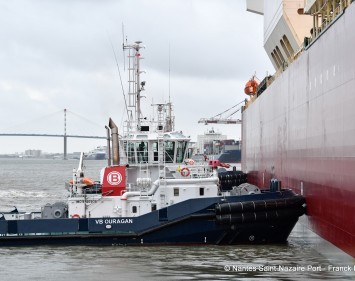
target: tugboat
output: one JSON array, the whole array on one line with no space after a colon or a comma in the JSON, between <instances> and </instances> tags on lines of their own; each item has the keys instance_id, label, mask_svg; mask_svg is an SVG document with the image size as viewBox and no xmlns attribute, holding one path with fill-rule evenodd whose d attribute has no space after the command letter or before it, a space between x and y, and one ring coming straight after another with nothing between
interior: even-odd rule
<instances>
[{"instance_id":1,"label":"tugboat","mask_svg":"<svg viewBox=\"0 0 355 281\"><path fill-rule=\"evenodd\" d=\"M247 183L246 174L236 170L217 172L219 166L224 166L217 159L198 164L186 158L189 139L180 131L175 130L171 102L152 105L156 112L156 117L149 120L142 115L140 103L145 84L140 78L141 41L123 47L129 54L129 88L127 108L128 119L124 126L123 135L119 137L117 126L111 118L107 127L109 152L108 165L101 170L99 183L84 176L83 163L85 158L82 152L78 168L73 170L73 177L68 186L68 198L66 202L59 202L43 206L39 212L21 212L16 209L7 213L0 213L0 246L41 245L39 244L84 245L177 245L257 243L274 243L285 242L299 217L305 213L305 199L288 189L281 189L281 182L276 179L270 180L270 190L261 190L256 186Z\"/></svg>"}]
</instances>

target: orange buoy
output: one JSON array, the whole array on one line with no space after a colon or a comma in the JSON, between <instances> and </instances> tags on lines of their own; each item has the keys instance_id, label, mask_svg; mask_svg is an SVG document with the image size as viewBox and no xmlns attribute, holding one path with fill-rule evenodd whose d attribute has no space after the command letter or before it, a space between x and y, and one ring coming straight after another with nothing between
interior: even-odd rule
<instances>
[{"instance_id":1,"label":"orange buoy","mask_svg":"<svg viewBox=\"0 0 355 281\"><path fill-rule=\"evenodd\" d=\"M250 80L246 83L244 91L245 91L245 94L250 95L255 95L257 92L258 82L253 79Z\"/></svg>"},{"instance_id":2,"label":"orange buoy","mask_svg":"<svg viewBox=\"0 0 355 281\"><path fill-rule=\"evenodd\" d=\"M76 214L74 214L73 213L72 218L80 218L80 215Z\"/></svg>"}]
</instances>

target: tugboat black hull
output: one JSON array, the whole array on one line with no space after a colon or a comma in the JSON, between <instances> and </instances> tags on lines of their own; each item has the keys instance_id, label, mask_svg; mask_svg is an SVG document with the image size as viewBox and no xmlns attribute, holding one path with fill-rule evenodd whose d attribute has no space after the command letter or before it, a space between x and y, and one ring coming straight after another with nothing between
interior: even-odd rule
<instances>
[{"instance_id":1,"label":"tugboat black hull","mask_svg":"<svg viewBox=\"0 0 355 281\"><path fill-rule=\"evenodd\" d=\"M218 197L188 200L138 217L117 218L44 219L22 220L0 220L0 246L51 245L186 245L212 244L221 245L260 243L282 243L286 241L298 219L305 211L303 197L294 195L289 189L278 192L265 192L261 194L228 197L228 202L222 197Z\"/></svg>"}]
</instances>

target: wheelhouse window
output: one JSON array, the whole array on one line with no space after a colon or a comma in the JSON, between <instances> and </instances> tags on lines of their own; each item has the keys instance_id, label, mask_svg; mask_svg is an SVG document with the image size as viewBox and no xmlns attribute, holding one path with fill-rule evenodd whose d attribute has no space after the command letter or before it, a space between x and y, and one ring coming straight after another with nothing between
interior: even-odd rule
<instances>
[{"instance_id":1,"label":"wheelhouse window","mask_svg":"<svg viewBox=\"0 0 355 281\"><path fill-rule=\"evenodd\" d=\"M178 163L182 163L184 159L185 152L187 143L185 142L187 141L179 141L177 144L177 153L176 162Z\"/></svg>"},{"instance_id":2,"label":"wheelhouse window","mask_svg":"<svg viewBox=\"0 0 355 281\"><path fill-rule=\"evenodd\" d=\"M289 59L290 59L292 54L289 53L289 51L286 46L283 40L281 38L280 43L282 47L284 52Z\"/></svg>"},{"instance_id":3,"label":"wheelhouse window","mask_svg":"<svg viewBox=\"0 0 355 281\"><path fill-rule=\"evenodd\" d=\"M274 62L275 63L277 68L281 67L280 66L280 64L274 52L274 50L271 54L272 57Z\"/></svg>"},{"instance_id":4,"label":"wheelhouse window","mask_svg":"<svg viewBox=\"0 0 355 281\"><path fill-rule=\"evenodd\" d=\"M137 155L137 159L138 163L147 162L148 162L148 143L143 141L139 142L137 142L136 145Z\"/></svg>"},{"instance_id":5,"label":"wheelhouse window","mask_svg":"<svg viewBox=\"0 0 355 281\"><path fill-rule=\"evenodd\" d=\"M282 38L285 43L286 47L291 55L293 55L295 51L293 49L286 35L282 35L284 36Z\"/></svg>"},{"instance_id":6,"label":"wheelhouse window","mask_svg":"<svg viewBox=\"0 0 355 281\"><path fill-rule=\"evenodd\" d=\"M174 161L175 142L171 141L166 141L165 144L165 162L168 163L173 163Z\"/></svg>"},{"instance_id":7,"label":"wheelhouse window","mask_svg":"<svg viewBox=\"0 0 355 281\"><path fill-rule=\"evenodd\" d=\"M124 151L126 152L127 158L129 164L133 164L136 163L135 155L134 144L135 143L130 142L126 142L125 140L124 145Z\"/></svg>"},{"instance_id":8,"label":"wheelhouse window","mask_svg":"<svg viewBox=\"0 0 355 281\"><path fill-rule=\"evenodd\" d=\"M152 145L153 156L153 160L154 162L158 162L159 161L158 146L158 142L153 142Z\"/></svg>"},{"instance_id":9,"label":"wheelhouse window","mask_svg":"<svg viewBox=\"0 0 355 281\"><path fill-rule=\"evenodd\" d=\"M279 56L279 57L281 60L281 65L285 60L278 46L276 46L276 51Z\"/></svg>"}]
</instances>

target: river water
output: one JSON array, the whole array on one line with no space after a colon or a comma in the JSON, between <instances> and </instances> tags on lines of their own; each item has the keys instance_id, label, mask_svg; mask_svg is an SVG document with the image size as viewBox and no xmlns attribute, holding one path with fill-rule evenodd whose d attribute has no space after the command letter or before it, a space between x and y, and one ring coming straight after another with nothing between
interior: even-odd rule
<instances>
[{"instance_id":1,"label":"river water","mask_svg":"<svg viewBox=\"0 0 355 281\"><path fill-rule=\"evenodd\" d=\"M66 247L53 246L23 247L0 247L0 280L109 280L239 280L318 280L322 279L331 280L353 280L355 275L353 265L348 268L334 260L330 260L318 253L312 243L306 241L300 228L296 227L289 237L287 244L277 245L203 246L187 246L97 247L76 246ZM68 160L0 159L0 210L11 210L15 206L21 211L38 211L43 204L66 200L65 182L69 182L72 176L72 169L77 167L79 160ZM95 180L99 180L99 171L105 165L107 161L86 161L86 175ZM344 266L344 268L330 268L331 265Z\"/></svg>"}]
</instances>

